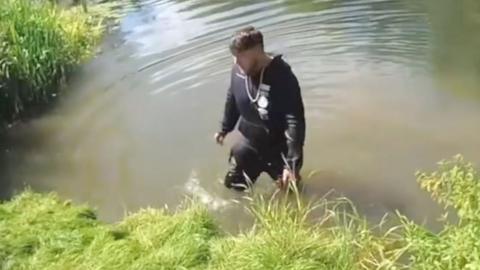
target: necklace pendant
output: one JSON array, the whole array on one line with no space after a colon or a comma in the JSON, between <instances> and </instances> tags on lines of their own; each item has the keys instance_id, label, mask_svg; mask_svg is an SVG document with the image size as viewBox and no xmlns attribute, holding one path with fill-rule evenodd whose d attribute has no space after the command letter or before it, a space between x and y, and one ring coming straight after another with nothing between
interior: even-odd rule
<instances>
[{"instance_id":1,"label":"necklace pendant","mask_svg":"<svg viewBox=\"0 0 480 270\"><path fill-rule=\"evenodd\" d=\"M257 102L257 104L260 108L265 109L267 108L269 103L267 98L266 97L262 95L263 96L260 96Z\"/></svg>"}]
</instances>

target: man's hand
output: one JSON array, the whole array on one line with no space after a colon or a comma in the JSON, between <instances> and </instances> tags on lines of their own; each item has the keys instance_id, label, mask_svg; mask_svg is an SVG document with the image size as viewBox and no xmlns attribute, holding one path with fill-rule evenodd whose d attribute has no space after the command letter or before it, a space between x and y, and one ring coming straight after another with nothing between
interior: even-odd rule
<instances>
[{"instance_id":1,"label":"man's hand","mask_svg":"<svg viewBox=\"0 0 480 270\"><path fill-rule=\"evenodd\" d=\"M216 132L218 133L215 133L214 138L217 144L222 145L223 145L226 135L226 134L220 132Z\"/></svg>"},{"instance_id":2,"label":"man's hand","mask_svg":"<svg viewBox=\"0 0 480 270\"><path fill-rule=\"evenodd\" d=\"M281 179L280 178L277 182L278 187L283 190L288 188L290 182L291 183L296 183L298 178L295 173L288 169L284 169L283 172Z\"/></svg>"}]
</instances>

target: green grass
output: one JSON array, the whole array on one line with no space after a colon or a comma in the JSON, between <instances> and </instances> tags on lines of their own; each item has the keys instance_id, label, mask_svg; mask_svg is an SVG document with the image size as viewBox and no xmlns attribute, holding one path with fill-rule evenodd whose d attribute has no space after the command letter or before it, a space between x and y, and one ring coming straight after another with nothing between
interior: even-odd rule
<instances>
[{"instance_id":1,"label":"green grass","mask_svg":"<svg viewBox=\"0 0 480 270\"><path fill-rule=\"evenodd\" d=\"M256 226L250 230L235 236L221 232L205 208L190 202L173 214L164 210L146 209L126 217L121 223L110 225L96 220L94 211L85 206L75 206L58 198L55 194L39 194L27 191L0 206L0 269L251 269L351 269L374 268L381 265L393 265L397 254L393 244L398 240L389 233L376 236L368 226L366 221L350 210L350 205L345 201L323 201L308 205L292 203L286 198L278 198L268 201L256 198L249 209L256 218ZM317 222L309 217L313 210L317 213L322 213Z\"/></svg>"},{"instance_id":2,"label":"green grass","mask_svg":"<svg viewBox=\"0 0 480 270\"><path fill-rule=\"evenodd\" d=\"M455 222L445 220L445 227L440 233L434 233L399 214L383 220L380 224L371 224L356 211L354 206L346 199L322 200L311 203L305 203L297 193L279 194L269 199L258 197L252 199L248 209L255 220L255 226L237 235L230 235L222 232L206 209L193 201L189 201L175 212L155 209L146 209L130 215L117 224L107 224L97 220L94 211L86 206L75 206L53 194L37 194L29 190L0 205L0 269L196 269L200 270L241 269L311 270L324 269L480 269L478 238L480 234L478 207L480 180L472 165L457 157L452 160L443 162L436 173L418 173L419 184L450 212L456 211L457 218Z\"/></svg>"},{"instance_id":3,"label":"green grass","mask_svg":"<svg viewBox=\"0 0 480 270\"><path fill-rule=\"evenodd\" d=\"M208 269L291 269L295 270L342 269L390 269L397 265L397 261L402 252L398 245L399 238L395 233L396 228L380 233L373 233L383 225L369 226L368 222L358 214L350 203L345 199L339 199L332 201L323 200L307 204L300 201L298 196L293 194L294 202L287 198L255 199L249 208L256 221L254 228L247 232L239 235L221 239L212 248L212 259Z\"/></svg>"},{"instance_id":4,"label":"green grass","mask_svg":"<svg viewBox=\"0 0 480 270\"><path fill-rule=\"evenodd\" d=\"M27 191L0 207L0 269L203 269L208 261L210 254L210 242L218 236L218 230L206 210L192 205L174 216L162 210L146 209L130 216L120 223L113 225L104 224L96 220L95 214L90 208L83 206L75 206L61 200L55 194L41 195Z\"/></svg>"},{"instance_id":5,"label":"green grass","mask_svg":"<svg viewBox=\"0 0 480 270\"><path fill-rule=\"evenodd\" d=\"M58 7L50 1L34 0L0 0L0 119L10 121L23 112L33 107L47 103L52 100L58 95L67 74L76 66L93 55L97 44L103 31L102 16L94 8L91 13L84 13L81 7L65 10Z\"/></svg>"}]
</instances>

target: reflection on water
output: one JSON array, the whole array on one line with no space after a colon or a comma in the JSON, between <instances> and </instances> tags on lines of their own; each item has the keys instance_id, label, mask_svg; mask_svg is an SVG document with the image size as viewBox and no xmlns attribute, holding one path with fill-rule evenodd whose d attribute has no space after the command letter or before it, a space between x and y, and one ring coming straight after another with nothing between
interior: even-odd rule
<instances>
[{"instance_id":1,"label":"reflection on water","mask_svg":"<svg viewBox=\"0 0 480 270\"><path fill-rule=\"evenodd\" d=\"M72 91L54 112L10 132L2 159L4 192L20 188L26 184L38 190L54 190L65 196L99 206L100 216L107 220L117 220L127 211L147 206L177 205L187 194L199 198L221 217L227 227L238 226L242 209L236 202L243 196L224 189L220 181L225 171L228 148L216 147L211 138L219 125L231 63L226 44L233 31L251 23L264 31L269 51L283 54L293 67L300 80L305 101L308 126L306 148L305 174L317 170L305 183L305 196L311 198L322 196L332 188L348 196L370 217L381 216L384 212L398 209L418 220L435 216L437 208L415 183L414 172L418 169L433 169L436 161L461 153L474 162L480 162L480 121L479 79L480 65L480 12L478 1L426 0L236 1L171 1L151 0L136 2L137 8L122 20L118 31L107 38L102 55L81 69L71 84ZM261 179L255 190L266 195L274 191L269 179ZM228 137L230 145L239 134Z\"/></svg>"}]
</instances>

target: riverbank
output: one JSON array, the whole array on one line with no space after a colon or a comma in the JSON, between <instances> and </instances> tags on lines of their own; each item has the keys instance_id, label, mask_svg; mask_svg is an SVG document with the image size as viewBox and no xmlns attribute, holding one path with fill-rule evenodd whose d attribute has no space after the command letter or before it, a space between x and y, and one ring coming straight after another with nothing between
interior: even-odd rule
<instances>
[{"instance_id":1,"label":"riverbank","mask_svg":"<svg viewBox=\"0 0 480 270\"><path fill-rule=\"evenodd\" d=\"M472 165L458 157L441 163L438 171L433 173L418 173L420 186L430 192L433 198L442 205L457 210L458 223L450 223L446 218L444 229L436 234L400 215L379 224L371 224L354 211L353 207L347 200L322 201L312 204L305 204L299 199L287 199L282 194L271 200L255 199L248 209L255 219L255 227L238 235L229 235L223 232L205 208L193 202L188 202L176 212L156 209L145 209L130 215L117 224L106 224L96 219L95 211L87 206L77 206L61 199L56 194L39 194L27 191L0 205L0 264L2 269L249 269L445 269L476 269L480 266L478 236L480 229L480 178Z\"/></svg>"},{"instance_id":2,"label":"riverbank","mask_svg":"<svg viewBox=\"0 0 480 270\"><path fill-rule=\"evenodd\" d=\"M105 29L103 21L107 15L102 8L98 9L94 6L87 13L82 6L65 9L58 6L55 1L11 0L2 0L0 8L0 127L24 117L32 117L43 111L65 91L65 83L70 73L80 64L94 55L99 42Z\"/></svg>"}]
</instances>

